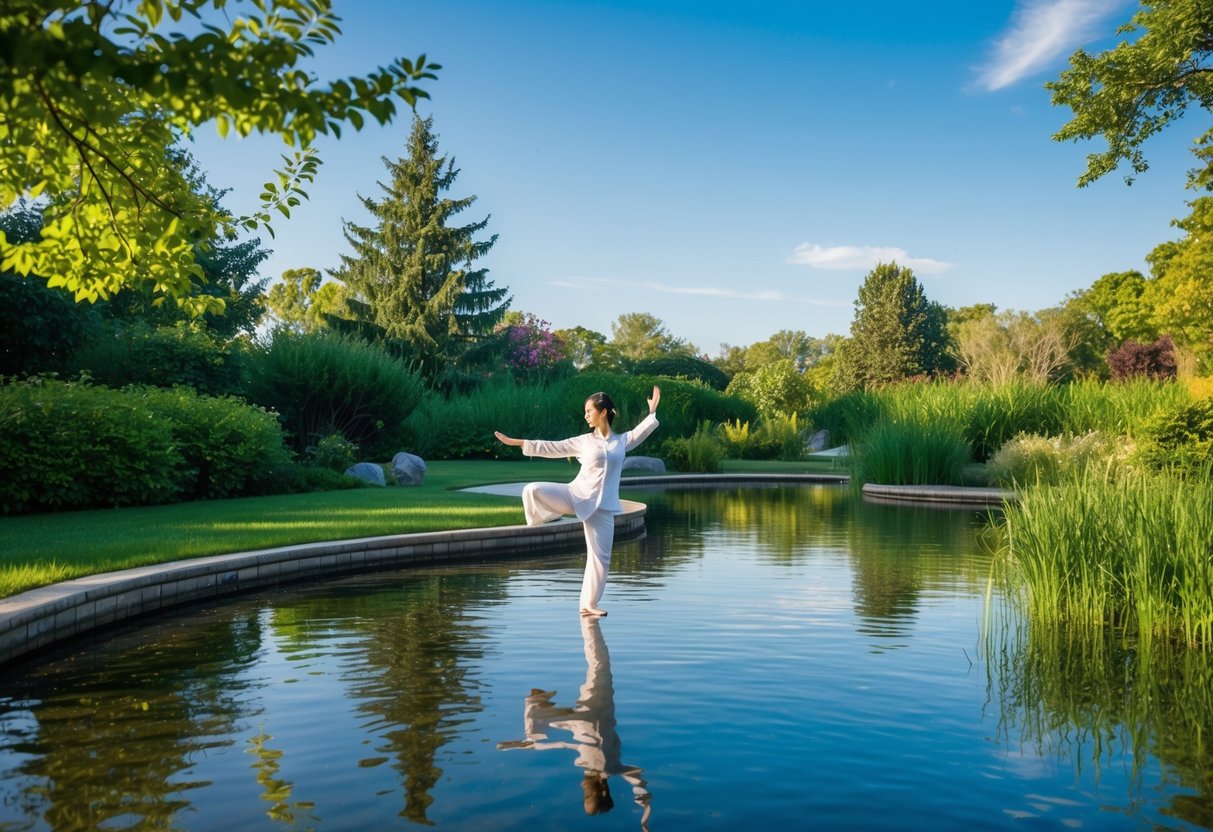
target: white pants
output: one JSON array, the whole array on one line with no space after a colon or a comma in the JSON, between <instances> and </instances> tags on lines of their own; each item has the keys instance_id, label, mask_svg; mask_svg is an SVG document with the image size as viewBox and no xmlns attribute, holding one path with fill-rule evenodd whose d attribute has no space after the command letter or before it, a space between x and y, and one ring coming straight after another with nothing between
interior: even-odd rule
<instances>
[{"instance_id":1,"label":"white pants","mask_svg":"<svg viewBox=\"0 0 1213 832\"><path fill-rule=\"evenodd\" d=\"M587 547L587 558L580 599L581 609L597 609L603 593L610 564L615 526L615 517L612 511L597 510L589 517L582 521ZM545 482L537 482L526 485L523 491L523 503L527 525L537 525L567 515L575 514L568 486L564 484Z\"/></svg>"}]
</instances>

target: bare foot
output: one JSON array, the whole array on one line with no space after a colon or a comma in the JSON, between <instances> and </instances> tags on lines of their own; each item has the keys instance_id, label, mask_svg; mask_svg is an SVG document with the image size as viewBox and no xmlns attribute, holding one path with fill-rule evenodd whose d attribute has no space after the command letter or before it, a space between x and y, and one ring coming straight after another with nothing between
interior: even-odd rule
<instances>
[{"instance_id":1,"label":"bare foot","mask_svg":"<svg viewBox=\"0 0 1213 832\"><path fill-rule=\"evenodd\" d=\"M579 611L581 616L590 617L605 617L609 614L605 610L594 608L583 608Z\"/></svg>"}]
</instances>

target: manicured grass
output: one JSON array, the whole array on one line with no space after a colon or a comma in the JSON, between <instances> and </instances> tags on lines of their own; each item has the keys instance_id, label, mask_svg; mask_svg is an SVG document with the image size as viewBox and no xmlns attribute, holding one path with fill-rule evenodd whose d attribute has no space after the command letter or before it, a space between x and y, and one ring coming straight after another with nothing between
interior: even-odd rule
<instances>
[{"instance_id":1,"label":"manicured grass","mask_svg":"<svg viewBox=\"0 0 1213 832\"><path fill-rule=\"evenodd\" d=\"M541 480L568 481L577 473L576 464L559 460L524 460L516 461L437 461L429 464L424 487L367 488L306 494L192 502L160 506L68 512L0 518L0 597L74 577L180 559L320 541L464 528L520 524L524 521L520 501L515 497L465 493L455 490L475 485ZM830 463L734 462L725 470L778 472L831 471Z\"/></svg>"}]
</instances>

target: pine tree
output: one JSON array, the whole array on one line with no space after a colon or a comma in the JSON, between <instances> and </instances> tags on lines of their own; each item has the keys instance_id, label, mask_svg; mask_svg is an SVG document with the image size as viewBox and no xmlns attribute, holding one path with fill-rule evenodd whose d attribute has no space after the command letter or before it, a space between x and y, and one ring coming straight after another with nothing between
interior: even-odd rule
<instances>
[{"instance_id":1,"label":"pine tree","mask_svg":"<svg viewBox=\"0 0 1213 832\"><path fill-rule=\"evenodd\" d=\"M496 288L484 268L474 269L471 265L490 250L498 237L476 240L490 218L464 225L450 224L452 218L475 203L475 195L457 200L446 196L459 173L452 159L438 155L437 137L432 130L432 117L414 119L406 155L395 162L382 158L391 176L390 184L378 183L384 194L381 200L359 197L377 223L372 227L344 221L345 235L355 254L341 256L342 265L330 274L347 284L353 296L349 306L353 316L372 326L385 340L401 345L406 356L418 362L423 373L432 381L458 371L460 362L477 343L489 338L509 305L506 288Z\"/></svg>"}]
</instances>

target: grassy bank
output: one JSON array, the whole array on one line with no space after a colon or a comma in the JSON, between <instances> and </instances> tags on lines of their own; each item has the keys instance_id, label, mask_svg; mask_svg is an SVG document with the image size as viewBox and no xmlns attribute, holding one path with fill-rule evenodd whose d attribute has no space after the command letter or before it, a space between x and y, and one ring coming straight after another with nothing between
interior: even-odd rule
<instances>
[{"instance_id":1,"label":"grassy bank","mask_svg":"<svg viewBox=\"0 0 1213 832\"><path fill-rule=\"evenodd\" d=\"M188 558L312 542L407 533L518 524L525 522L518 498L466 493L456 490L476 485L537 480L568 481L576 474L576 465L559 459L517 461L441 461L430 463L423 488L370 488L306 494L192 502L160 506L68 512L0 518L0 597L83 575ZM761 471L780 472L831 471L831 463L730 462L725 469L732 472Z\"/></svg>"}]
</instances>

